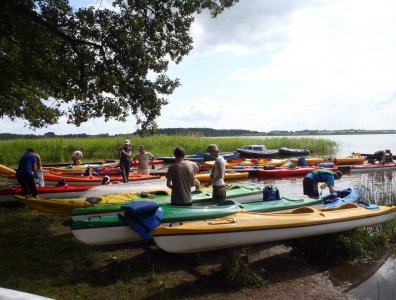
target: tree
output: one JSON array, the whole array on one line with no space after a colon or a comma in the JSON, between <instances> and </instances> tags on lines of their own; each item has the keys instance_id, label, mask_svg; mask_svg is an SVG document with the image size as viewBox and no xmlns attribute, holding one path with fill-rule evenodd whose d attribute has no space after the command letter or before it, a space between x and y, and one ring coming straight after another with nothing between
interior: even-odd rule
<instances>
[{"instance_id":1,"label":"tree","mask_svg":"<svg viewBox=\"0 0 396 300\"><path fill-rule=\"evenodd\" d=\"M40 128L57 123L61 116L67 116L68 122L78 126L92 118L103 117L107 122L110 118L123 122L131 112L135 117L141 130L156 128L155 120L160 114L161 108L168 103L166 96L171 94L180 84L179 79L170 79L166 74L170 60L179 63L192 48L192 37L188 34L195 15L207 9L214 18L225 9L234 5L239 0L112 0L113 9L89 7L76 10L71 7L67 0L14 0L0 2L0 117L23 118L31 128Z\"/></svg>"}]
</instances>

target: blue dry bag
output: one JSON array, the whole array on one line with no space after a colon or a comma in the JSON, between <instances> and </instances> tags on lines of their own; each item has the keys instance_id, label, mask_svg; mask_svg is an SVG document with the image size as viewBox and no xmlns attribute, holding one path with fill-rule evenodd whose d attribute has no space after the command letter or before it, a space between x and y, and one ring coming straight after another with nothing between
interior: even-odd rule
<instances>
[{"instance_id":1,"label":"blue dry bag","mask_svg":"<svg viewBox=\"0 0 396 300\"><path fill-rule=\"evenodd\" d=\"M279 200L281 199L279 190L275 187L271 185L267 186L265 186L263 190L263 201L268 201Z\"/></svg>"}]
</instances>

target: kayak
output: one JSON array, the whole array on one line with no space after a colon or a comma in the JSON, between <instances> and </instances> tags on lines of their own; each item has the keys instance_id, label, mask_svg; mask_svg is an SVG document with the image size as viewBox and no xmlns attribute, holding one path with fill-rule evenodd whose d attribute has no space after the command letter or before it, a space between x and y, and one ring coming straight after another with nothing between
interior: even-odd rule
<instances>
[{"instance_id":1,"label":"kayak","mask_svg":"<svg viewBox=\"0 0 396 300\"><path fill-rule=\"evenodd\" d=\"M67 185L63 186L43 187L37 187L38 195L39 193L40 198L59 198L61 199L66 198L71 198L80 197L84 192L93 187L92 185L76 186L72 186ZM17 202L16 198L13 196L22 194L22 187L10 187L12 188L0 189L0 203L8 203Z\"/></svg>"},{"instance_id":2,"label":"kayak","mask_svg":"<svg viewBox=\"0 0 396 300\"><path fill-rule=\"evenodd\" d=\"M307 205L316 205L320 204L326 208L337 207L347 203L357 202L361 197L363 193L363 188L348 188L338 192L320 197L320 199L294 199L283 197L279 200L273 201L265 201L266 205L262 205L263 199L263 187L255 187L235 185L227 186L226 198L241 203L250 207L256 202L260 204L260 209L244 209L250 211L267 211L288 210ZM132 203L140 201L151 201L160 204L170 204L171 199L170 195L163 194L151 195L147 194L144 198L139 197L128 201L91 207L72 209L71 216L74 221L113 215L122 211L122 206L128 203ZM212 197L211 191L197 190L192 193L192 200L193 204L210 201Z\"/></svg>"},{"instance_id":3,"label":"kayak","mask_svg":"<svg viewBox=\"0 0 396 300\"><path fill-rule=\"evenodd\" d=\"M396 164L394 163L386 163L384 164L370 164L354 165L348 166L342 167L344 166L339 167L339 170L343 172L358 172L377 171L392 170L396 170Z\"/></svg>"},{"instance_id":4,"label":"kayak","mask_svg":"<svg viewBox=\"0 0 396 300\"><path fill-rule=\"evenodd\" d=\"M311 166L316 165L319 163L328 162L332 162L336 165L356 165L363 164L366 158L362 157L339 157L335 158L329 157L324 157L322 158L305 158L306 163ZM290 159L291 162L297 165L298 165L298 159Z\"/></svg>"},{"instance_id":5,"label":"kayak","mask_svg":"<svg viewBox=\"0 0 396 300\"><path fill-rule=\"evenodd\" d=\"M226 180L232 180L243 179L247 179L249 175L249 172L226 172L224 178ZM199 173L195 175L195 178L199 180L200 181L210 181L210 173Z\"/></svg>"},{"instance_id":6,"label":"kayak","mask_svg":"<svg viewBox=\"0 0 396 300\"><path fill-rule=\"evenodd\" d=\"M72 185L97 185L101 184L103 180L103 176L96 176L94 175L84 176L80 174L78 176L68 175L66 173L48 172L44 172L43 174L46 185L56 185L63 178L67 184ZM146 175L131 173L129 176L129 181L148 180L154 179L158 179L161 177L157 175ZM110 182L119 181L123 181L122 176L110 176ZM16 181L16 175L9 175L8 178Z\"/></svg>"},{"instance_id":7,"label":"kayak","mask_svg":"<svg viewBox=\"0 0 396 300\"><path fill-rule=\"evenodd\" d=\"M233 199L238 202L257 201L261 201L262 199L263 187L257 187L234 185L230 185L226 187L226 199ZM122 211L121 206L127 203L117 203L91 207L81 209L79 208L72 210L71 215L73 220L78 220L87 219L94 216L114 215L118 212ZM150 201L162 204L170 204L171 200L171 195L148 195L143 198L138 198L128 201L130 203L140 201ZM212 191L208 189L200 189L192 192L192 203L207 202L212 199Z\"/></svg>"},{"instance_id":8,"label":"kayak","mask_svg":"<svg viewBox=\"0 0 396 300\"><path fill-rule=\"evenodd\" d=\"M98 197L76 198L72 199L54 199L30 198L32 197L27 198L19 195L15 195L16 199L28 207L42 212L53 214L69 214L75 208L84 208L88 207L97 206L114 203L125 202L132 199L140 197L141 194L137 193L126 193L124 194L120 194L110 195ZM159 193L170 193L170 191L163 190L165 191L151 191L152 194Z\"/></svg>"},{"instance_id":9,"label":"kayak","mask_svg":"<svg viewBox=\"0 0 396 300\"><path fill-rule=\"evenodd\" d=\"M169 204L161 204L160 208L163 214L162 223L168 226L175 222L190 222L231 215L241 211L256 211L256 212L291 209L305 205L320 205L324 201L317 199L292 199L282 198L281 200L273 201L259 201L247 203L240 203L233 200L228 200L218 205L198 206L192 206L188 207L182 206L176 206ZM92 217L86 220L73 221L72 226L72 232L75 237L82 242L88 244L113 244L128 243L142 240L141 236L131 228L131 225L124 213L119 213L115 215Z\"/></svg>"},{"instance_id":10,"label":"kayak","mask_svg":"<svg viewBox=\"0 0 396 300\"><path fill-rule=\"evenodd\" d=\"M318 210L310 207L297 208L291 212L263 213L239 212L233 215L213 220L190 222L159 226L154 232L153 239L158 247L168 252L177 253L189 253L244 246L255 244L307 237L351 230L361 226L368 226L386 222L396 217L396 207L381 206L376 210L369 210L362 208L355 204L351 203L338 208Z\"/></svg>"},{"instance_id":11,"label":"kayak","mask_svg":"<svg viewBox=\"0 0 396 300\"><path fill-rule=\"evenodd\" d=\"M12 175L16 174L15 170L12 169L4 165L0 164L0 174L3 175Z\"/></svg>"},{"instance_id":12,"label":"kayak","mask_svg":"<svg viewBox=\"0 0 396 300\"><path fill-rule=\"evenodd\" d=\"M279 151L279 156L308 156L310 153L310 151L306 149L292 149L284 147L278 149Z\"/></svg>"},{"instance_id":13,"label":"kayak","mask_svg":"<svg viewBox=\"0 0 396 300\"><path fill-rule=\"evenodd\" d=\"M115 163L110 163L91 165L87 164L81 165L76 165L72 166L72 165L64 167L48 167L44 168L53 172L69 172L73 173L74 172L79 173L77 172L84 173L85 172L87 168L98 173L99 173L104 170L107 172L119 173L119 163L117 162ZM150 160L150 165L159 165L164 163L164 161L162 160L155 159L151 161ZM132 166L136 166L139 164L136 162L132 162Z\"/></svg>"},{"instance_id":14,"label":"kayak","mask_svg":"<svg viewBox=\"0 0 396 300\"><path fill-rule=\"evenodd\" d=\"M335 171L339 168L335 167L331 168L326 168L311 166L306 166L308 167L285 168L279 168L263 170L257 170L257 174L258 174L262 177L280 177L299 176L303 176L313 171L318 170L325 169Z\"/></svg>"},{"instance_id":15,"label":"kayak","mask_svg":"<svg viewBox=\"0 0 396 300\"><path fill-rule=\"evenodd\" d=\"M280 166L285 164L289 161L286 159L245 159L240 161L234 162L226 162L226 168L233 168L237 166ZM214 165L215 161L207 161L202 165L203 167L212 168Z\"/></svg>"}]
</instances>

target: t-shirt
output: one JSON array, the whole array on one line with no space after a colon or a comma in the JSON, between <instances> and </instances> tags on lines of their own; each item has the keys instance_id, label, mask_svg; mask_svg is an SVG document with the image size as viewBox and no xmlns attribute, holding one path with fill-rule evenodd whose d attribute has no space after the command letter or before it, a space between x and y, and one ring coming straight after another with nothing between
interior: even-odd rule
<instances>
[{"instance_id":1,"label":"t-shirt","mask_svg":"<svg viewBox=\"0 0 396 300\"><path fill-rule=\"evenodd\" d=\"M170 180L172 184L172 188L171 201L172 203L181 204L192 203L192 197L191 188L194 184L194 178L195 180L194 171L194 167L192 162L186 161L182 161L182 162L174 164L170 166L166 175L166 178Z\"/></svg>"},{"instance_id":2,"label":"t-shirt","mask_svg":"<svg viewBox=\"0 0 396 300\"><path fill-rule=\"evenodd\" d=\"M130 157L127 156L122 153L120 155L120 163L130 162L128 161L130 161ZM126 146L119 148L120 151L124 150L126 153L131 154L132 152L132 148L130 147L124 147Z\"/></svg>"},{"instance_id":3,"label":"t-shirt","mask_svg":"<svg viewBox=\"0 0 396 300\"><path fill-rule=\"evenodd\" d=\"M318 171L314 171L306 175L306 176L311 178L317 182L324 182L328 183L329 186L334 186L334 172L330 170L316 170Z\"/></svg>"},{"instance_id":4,"label":"t-shirt","mask_svg":"<svg viewBox=\"0 0 396 300\"><path fill-rule=\"evenodd\" d=\"M33 167L36 162L36 158L34 154L30 152L26 152L21 158L16 172L18 174L28 174L32 175L33 173Z\"/></svg>"},{"instance_id":5,"label":"t-shirt","mask_svg":"<svg viewBox=\"0 0 396 300\"><path fill-rule=\"evenodd\" d=\"M225 160L223 156L219 155L215 160L214 167L213 165L212 172L213 178L217 177L217 173L218 175L221 170L220 170L218 165L219 163L222 167L222 170L221 179L218 180L212 183L213 186L221 186L225 185L224 179L226 164Z\"/></svg>"},{"instance_id":6,"label":"t-shirt","mask_svg":"<svg viewBox=\"0 0 396 300\"><path fill-rule=\"evenodd\" d=\"M144 152L146 153L138 153L137 156L138 161L139 159L138 169L145 169L149 168L150 161L150 157L151 158L155 157L149 152Z\"/></svg>"}]
</instances>

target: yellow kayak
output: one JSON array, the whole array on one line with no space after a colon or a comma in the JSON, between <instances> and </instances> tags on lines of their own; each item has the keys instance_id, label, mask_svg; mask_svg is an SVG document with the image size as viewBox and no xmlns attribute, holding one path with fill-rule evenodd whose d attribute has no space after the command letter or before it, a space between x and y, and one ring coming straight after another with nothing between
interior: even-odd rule
<instances>
[{"instance_id":1,"label":"yellow kayak","mask_svg":"<svg viewBox=\"0 0 396 300\"><path fill-rule=\"evenodd\" d=\"M135 193L130 193L118 194L96 197L79 198L69 199L53 199L31 198L27 198L19 195L15 195L16 198L25 205L32 209L35 209L42 212L54 214L69 214L73 208L83 208L90 207L98 205L118 203L141 197L141 193ZM163 194L170 195L170 189L166 189L159 191L149 191L145 193L152 194L160 193Z\"/></svg>"},{"instance_id":2,"label":"yellow kayak","mask_svg":"<svg viewBox=\"0 0 396 300\"><path fill-rule=\"evenodd\" d=\"M0 174L3 175L14 175L16 173L15 170L12 169L1 164L0 165Z\"/></svg>"},{"instance_id":3,"label":"yellow kayak","mask_svg":"<svg viewBox=\"0 0 396 300\"><path fill-rule=\"evenodd\" d=\"M248 172L236 172L230 173L232 172L226 172L225 175L224 179L227 180L245 179L248 178L249 174ZM200 181L210 181L210 173L199 173L195 175L195 178L199 180Z\"/></svg>"},{"instance_id":4,"label":"yellow kayak","mask_svg":"<svg viewBox=\"0 0 396 300\"><path fill-rule=\"evenodd\" d=\"M306 158L305 160L309 166L317 165L319 163L328 162L332 162L336 165L356 165L363 164L366 158L362 157L340 157L334 158L328 157L330 158ZM291 162L298 165L298 159L290 159Z\"/></svg>"},{"instance_id":5,"label":"yellow kayak","mask_svg":"<svg viewBox=\"0 0 396 300\"><path fill-rule=\"evenodd\" d=\"M257 213L241 212L225 217L212 220L180 223L169 226L159 226L154 232L154 242L165 251L176 253L187 253L243 246L260 243L271 242L352 230L361 226L369 226L389 221L396 217L396 206L380 206L375 210L369 210L352 203L337 208L316 210L310 207L298 208L291 212L275 213Z\"/></svg>"}]
</instances>

